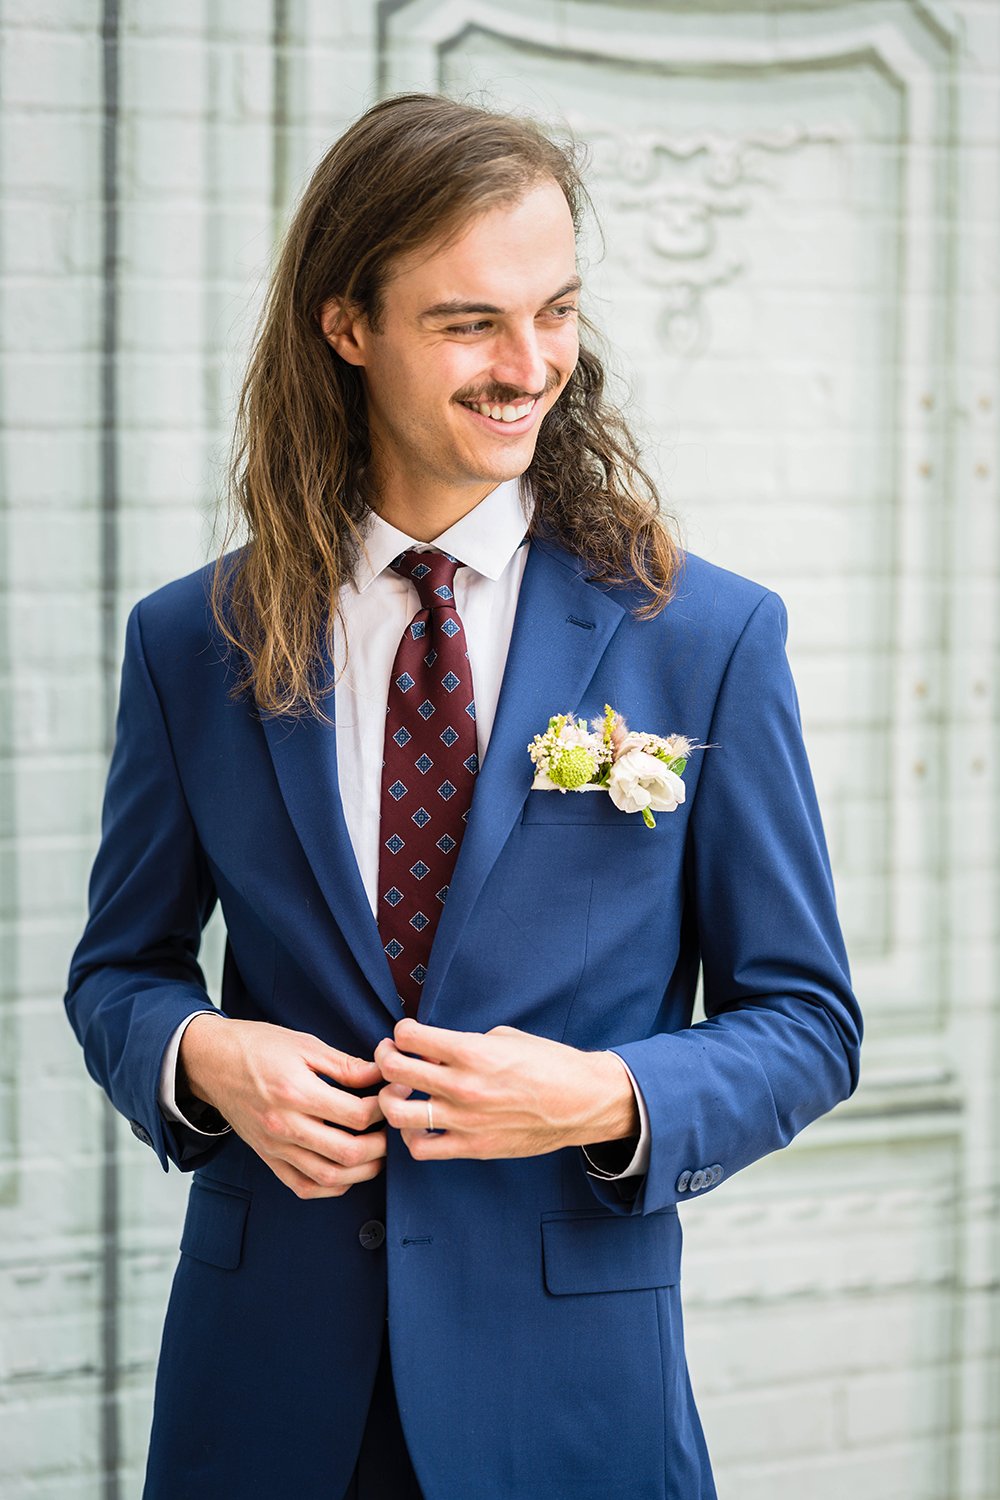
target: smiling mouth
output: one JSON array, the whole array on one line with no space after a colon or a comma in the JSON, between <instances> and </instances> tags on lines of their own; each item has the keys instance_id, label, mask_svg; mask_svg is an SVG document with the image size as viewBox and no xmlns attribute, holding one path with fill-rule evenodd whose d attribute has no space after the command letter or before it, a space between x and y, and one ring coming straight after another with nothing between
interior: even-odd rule
<instances>
[{"instance_id":1,"label":"smiling mouth","mask_svg":"<svg viewBox=\"0 0 1000 1500\"><path fill-rule=\"evenodd\" d=\"M532 398L526 401L505 404L467 401L459 403L476 413L498 423L509 424L522 420L532 412L537 403L537 398Z\"/></svg>"}]
</instances>

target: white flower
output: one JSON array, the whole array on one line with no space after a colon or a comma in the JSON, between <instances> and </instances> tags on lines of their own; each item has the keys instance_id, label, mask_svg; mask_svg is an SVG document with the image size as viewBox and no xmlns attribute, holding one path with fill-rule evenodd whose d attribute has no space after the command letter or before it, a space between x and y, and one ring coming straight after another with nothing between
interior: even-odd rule
<instances>
[{"instance_id":1,"label":"white flower","mask_svg":"<svg viewBox=\"0 0 1000 1500\"><path fill-rule=\"evenodd\" d=\"M692 742L683 736L674 734L666 737L634 731L629 731L622 739L617 752L618 758L632 750L641 750L653 756L659 751L663 751L672 759L688 759L693 749Z\"/></svg>"},{"instance_id":2,"label":"white flower","mask_svg":"<svg viewBox=\"0 0 1000 1500\"><path fill-rule=\"evenodd\" d=\"M531 790L559 790L564 792L568 789L564 787L559 787L548 775L543 769L537 769L534 776L531 786Z\"/></svg>"},{"instance_id":3,"label":"white flower","mask_svg":"<svg viewBox=\"0 0 1000 1500\"><path fill-rule=\"evenodd\" d=\"M685 800L685 784L681 778L656 757L638 748L626 748L612 765L608 790L614 804L622 811L629 813L640 812L647 808L652 812L672 812Z\"/></svg>"},{"instance_id":4,"label":"white flower","mask_svg":"<svg viewBox=\"0 0 1000 1500\"><path fill-rule=\"evenodd\" d=\"M635 750L645 751L651 736L644 733L633 731L628 731L621 740L617 748L616 759L620 759L624 756Z\"/></svg>"},{"instance_id":5,"label":"white flower","mask_svg":"<svg viewBox=\"0 0 1000 1500\"><path fill-rule=\"evenodd\" d=\"M564 726L559 736L559 744L566 747L582 746L592 751L596 749L599 744L599 736L587 730L586 726L575 722L570 722Z\"/></svg>"}]
</instances>

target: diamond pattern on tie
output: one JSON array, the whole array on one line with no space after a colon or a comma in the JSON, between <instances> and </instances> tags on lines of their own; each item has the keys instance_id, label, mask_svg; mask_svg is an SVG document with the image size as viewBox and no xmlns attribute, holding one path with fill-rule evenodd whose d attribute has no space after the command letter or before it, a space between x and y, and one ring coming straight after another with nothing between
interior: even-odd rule
<instances>
[{"instance_id":1,"label":"diamond pattern on tie","mask_svg":"<svg viewBox=\"0 0 1000 1500\"><path fill-rule=\"evenodd\" d=\"M393 569L416 586L420 607L403 632L391 670L386 713L381 793L378 925L404 1013L416 1015L434 937L457 860L479 768L473 684L464 627L455 604L454 577L462 562L448 553L410 550L394 560ZM436 711L448 705L439 719Z\"/></svg>"}]
</instances>

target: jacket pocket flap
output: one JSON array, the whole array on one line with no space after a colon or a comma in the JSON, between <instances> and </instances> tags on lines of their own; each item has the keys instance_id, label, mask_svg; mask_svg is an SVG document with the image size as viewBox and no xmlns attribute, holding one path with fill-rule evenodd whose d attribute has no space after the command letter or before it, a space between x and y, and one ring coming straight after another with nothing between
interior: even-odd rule
<instances>
[{"instance_id":1,"label":"jacket pocket flap","mask_svg":"<svg viewBox=\"0 0 1000 1500\"><path fill-rule=\"evenodd\" d=\"M195 1178L192 1182L180 1245L182 1252L198 1260L228 1270L237 1269L241 1260L245 1227L251 1197L247 1191L215 1181Z\"/></svg>"},{"instance_id":2,"label":"jacket pocket flap","mask_svg":"<svg viewBox=\"0 0 1000 1500\"><path fill-rule=\"evenodd\" d=\"M543 1215L541 1227L545 1286L551 1294L558 1295L634 1290L673 1285L679 1281L682 1234L676 1210L672 1208L645 1216L558 1214Z\"/></svg>"}]
</instances>

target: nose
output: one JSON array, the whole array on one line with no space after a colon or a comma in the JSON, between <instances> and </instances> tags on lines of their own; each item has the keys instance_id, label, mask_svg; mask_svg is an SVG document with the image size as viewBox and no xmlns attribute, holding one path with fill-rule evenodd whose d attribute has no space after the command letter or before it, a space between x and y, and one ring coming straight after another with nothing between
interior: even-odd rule
<instances>
[{"instance_id":1,"label":"nose","mask_svg":"<svg viewBox=\"0 0 1000 1500\"><path fill-rule=\"evenodd\" d=\"M508 386L523 394L538 394L545 389L548 378L548 369L541 351L538 333L533 323L525 327L511 327L495 347L491 370L492 377L498 385Z\"/></svg>"}]
</instances>

